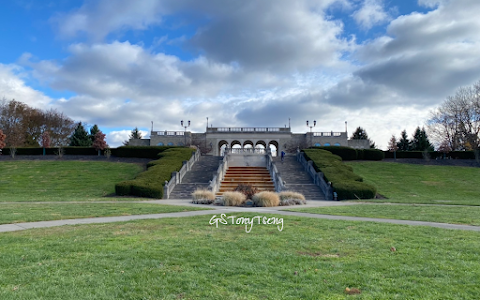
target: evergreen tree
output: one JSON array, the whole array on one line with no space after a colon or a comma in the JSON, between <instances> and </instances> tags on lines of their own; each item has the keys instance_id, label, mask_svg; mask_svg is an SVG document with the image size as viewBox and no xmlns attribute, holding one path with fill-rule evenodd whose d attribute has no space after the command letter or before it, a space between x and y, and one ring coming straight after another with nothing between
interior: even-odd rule
<instances>
[{"instance_id":1,"label":"evergreen tree","mask_svg":"<svg viewBox=\"0 0 480 300\"><path fill-rule=\"evenodd\" d=\"M97 125L95 124L94 126L90 128L90 132L89 137L91 139L92 143L95 141L95 137L96 133L100 132L100 131Z\"/></svg>"},{"instance_id":2,"label":"evergreen tree","mask_svg":"<svg viewBox=\"0 0 480 300\"><path fill-rule=\"evenodd\" d=\"M411 149L411 143L408 138L408 136L406 130L403 130L401 133L401 137L398 143L397 142L398 150L399 151L410 151Z\"/></svg>"},{"instance_id":3,"label":"evergreen tree","mask_svg":"<svg viewBox=\"0 0 480 300\"><path fill-rule=\"evenodd\" d=\"M354 133L353 134L351 138L351 139L358 140L367 140L368 138L368 136L366 132L362 127L358 127Z\"/></svg>"},{"instance_id":4,"label":"evergreen tree","mask_svg":"<svg viewBox=\"0 0 480 300\"><path fill-rule=\"evenodd\" d=\"M90 147L92 145L92 141L89 136L87 132L81 122L80 122L75 129L71 137L70 138L70 146Z\"/></svg>"},{"instance_id":5,"label":"evergreen tree","mask_svg":"<svg viewBox=\"0 0 480 300\"><path fill-rule=\"evenodd\" d=\"M433 151L433 147L429 141L426 133L424 128L420 129L420 127L417 127L415 131L411 146L412 151L425 151L425 150L429 151Z\"/></svg>"},{"instance_id":6,"label":"evergreen tree","mask_svg":"<svg viewBox=\"0 0 480 300\"><path fill-rule=\"evenodd\" d=\"M132 131L129 137L131 139L142 139L142 135L140 131L139 131L137 127L135 127Z\"/></svg>"},{"instance_id":7,"label":"evergreen tree","mask_svg":"<svg viewBox=\"0 0 480 300\"><path fill-rule=\"evenodd\" d=\"M350 139L357 140L368 140L369 144L369 147L372 149L376 149L376 147L375 142L374 142L368 138L368 133L367 135L366 130L361 127L357 127L357 128Z\"/></svg>"}]
</instances>

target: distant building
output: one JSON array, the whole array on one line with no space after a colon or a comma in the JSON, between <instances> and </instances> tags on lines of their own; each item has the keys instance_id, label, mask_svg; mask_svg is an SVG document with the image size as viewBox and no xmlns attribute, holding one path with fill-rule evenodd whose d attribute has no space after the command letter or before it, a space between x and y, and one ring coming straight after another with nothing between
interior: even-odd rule
<instances>
[{"instance_id":1,"label":"distant building","mask_svg":"<svg viewBox=\"0 0 480 300\"><path fill-rule=\"evenodd\" d=\"M273 127L210 127L203 133L193 133L189 131L152 131L150 135L150 139L131 139L128 145L135 146L176 146L195 145L201 148L202 152L208 155L221 156L226 149L231 149L239 151L263 151L269 148L272 150L272 154L275 155L281 151L294 152L298 148L305 148L313 146L344 146L363 149L369 148L369 144L368 140L349 140L346 132L318 132L292 133L291 128Z\"/></svg>"}]
</instances>

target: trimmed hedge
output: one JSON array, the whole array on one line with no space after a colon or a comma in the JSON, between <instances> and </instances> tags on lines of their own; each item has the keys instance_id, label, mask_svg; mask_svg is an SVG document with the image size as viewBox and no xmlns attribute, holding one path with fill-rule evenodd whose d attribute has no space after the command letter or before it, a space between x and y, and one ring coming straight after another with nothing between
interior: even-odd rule
<instances>
[{"instance_id":1,"label":"trimmed hedge","mask_svg":"<svg viewBox=\"0 0 480 300\"><path fill-rule=\"evenodd\" d=\"M363 178L360 176L354 173L352 167L344 164L340 156L332 154L330 151L320 149L308 149L304 150L306 158L313 161L313 166L318 172L322 172L327 182L331 182L335 192L337 192L338 200L355 199L359 198L362 199L370 199L375 197L377 191L375 187L369 184L363 182ZM375 153L374 155L379 155Z\"/></svg>"},{"instance_id":2,"label":"trimmed hedge","mask_svg":"<svg viewBox=\"0 0 480 300\"><path fill-rule=\"evenodd\" d=\"M455 159L475 159L475 151L454 151L446 153L435 151L429 151L427 156L431 159L437 159L435 158L441 159L445 156L446 158ZM421 151L396 151L396 157L400 159L424 159L425 152ZM384 151L385 157L388 158L394 158L394 153L389 151Z\"/></svg>"},{"instance_id":3,"label":"trimmed hedge","mask_svg":"<svg viewBox=\"0 0 480 300\"><path fill-rule=\"evenodd\" d=\"M115 187L116 194L121 196L132 195L134 196L163 199L163 190L164 182L171 179L172 172L179 171L183 165L182 161L189 160L192 155L193 149L189 148L171 148L169 149L163 149L164 151L159 154L157 149L157 154L161 157L154 161L149 162L146 171L139 174L135 179L121 182L116 184Z\"/></svg>"},{"instance_id":4,"label":"trimmed hedge","mask_svg":"<svg viewBox=\"0 0 480 300\"><path fill-rule=\"evenodd\" d=\"M160 146L123 146L111 149L113 156L120 157L127 157L158 159L158 154L172 148L179 148L184 149L184 147ZM189 150L192 151L192 149Z\"/></svg>"},{"instance_id":5,"label":"trimmed hedge","mask_svg":"<svg viewBox=\"0 0 480 300\"><path fill-rule=\"evenodd\" d=\"M16 148L16 155L43 155L43 148L36 147L34 148L25 148L21 147L23 148ZM55 155L55 151L59 151L58 150L57 148L45 148L46 155ZM2 154L5 155L10 155L10 148L6 147L2 149Z\"/></svg>"},{"instance_id":6,"label":"trimmed hedge","mask_svg":"<svg viewBox=\"0 0 480 300\"><path fill-rule=\"evenodd\" d=\"M342 160L357 160L357 153L356 149L348 147L340 146L331 146L327 147L316 147L312 149L319 149L328 151L335 155L336 155L340 156Z\"/></svg>"},{"instance_id":7,"label":"trimmed hedge","mask_svg":"<svg viewBox=\"0 0 480 300\"><path fill-rule=\"evenodd\" d=\"M385 155L383 151L375 149L356 149L348 147L338 146L332 146L328 147L313 147L310 149L319 149L328 151L335 155L340 156L342 160L346 161L351 160L381 160L385 158Z\"/></svg>"},{"instance_id":8,"label":"trimmed hedge","mask_svg":"<svg viewBox=\"0 0 480 300\"><path fill-rule=\"evenodd\" d=\"M385 155L383 151L375 149L358 149L357 151L359 160L372 160L379 161L384 159L385 157Z\"/></svg>"}]
</instances>

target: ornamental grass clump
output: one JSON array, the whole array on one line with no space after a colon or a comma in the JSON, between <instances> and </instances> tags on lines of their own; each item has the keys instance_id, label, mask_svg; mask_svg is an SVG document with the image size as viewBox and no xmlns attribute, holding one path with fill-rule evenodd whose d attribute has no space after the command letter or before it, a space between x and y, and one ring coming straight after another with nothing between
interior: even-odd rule
<instances>
[{"instance_id":1,"label":"ornamental grass clump","mask_svg":"<svg viewBox=\"0 0 480 300\"><path fill-rule=\"evenodd\" d=\"M231 191L233 192L225 192L223 195L223 201L225 206L240 206L244 205L245 201L247 200L245 195L243 193L235 191Z\"/></svg>"},{"instance_id":2,"label":"ornamental grass clump","mask_svg":"<svg viewBox=\"0 0 480 300\"><path fill-rule=\"evenodd\" d=\"M246 199L252 199L252 198L258 191L258 189L252 185L250 184L240 184L233 190L243 193L246 197Z\"/></svg>"},{"instance_id":3,"label":"ornamental grass clump","mask_svg":"<svg viewBox=\"0 0 480 300\"><path fill-rule=\"evenodd\" d=\"M279 197L276 193L268 191L264 191L254 195L252 199L254 203L255 206L260 207L270 207L279 206L280 202L280 198Z\"/></svg>"},{"instance_id":4,"label":"ornamental grass clump","mask_svg":"<svg viewBox=\"0 0 480 300\"><path fill-rule=\"evenodd\" d=\"M215 194L211 191L204 189L198 189L192 193L192 199L193 197L192 203L197 204L212 204L215 200Z\"/></svg>"},{"instance_id":5,"label":"ornamental grass clump","mask_svg":"<svg viewBox=\"0 0 480 300\"><path fill-rule=\"evenodd\" d=\"M297 192L289 191L284 191L280 193L279 194L280 202L280 206L298 205L302 205L306 204L306 202L305 197L301 194Z\"/></svg>"}]
</instances>

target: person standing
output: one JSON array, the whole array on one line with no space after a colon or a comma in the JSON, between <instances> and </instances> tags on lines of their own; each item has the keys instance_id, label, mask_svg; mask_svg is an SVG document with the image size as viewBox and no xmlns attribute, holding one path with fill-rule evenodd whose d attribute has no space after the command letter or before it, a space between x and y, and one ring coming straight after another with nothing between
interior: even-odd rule
<instances>
[{"instance_id":1,"label":"person standing","mask_svg":"<svg viewBox=\"0 0 480 300\"><path fill-rule=\"evenodd\" d=\"M281 151L281 160L283 163L284 159L286 153L283 151Z\"/></svg>"}]
</instances>

